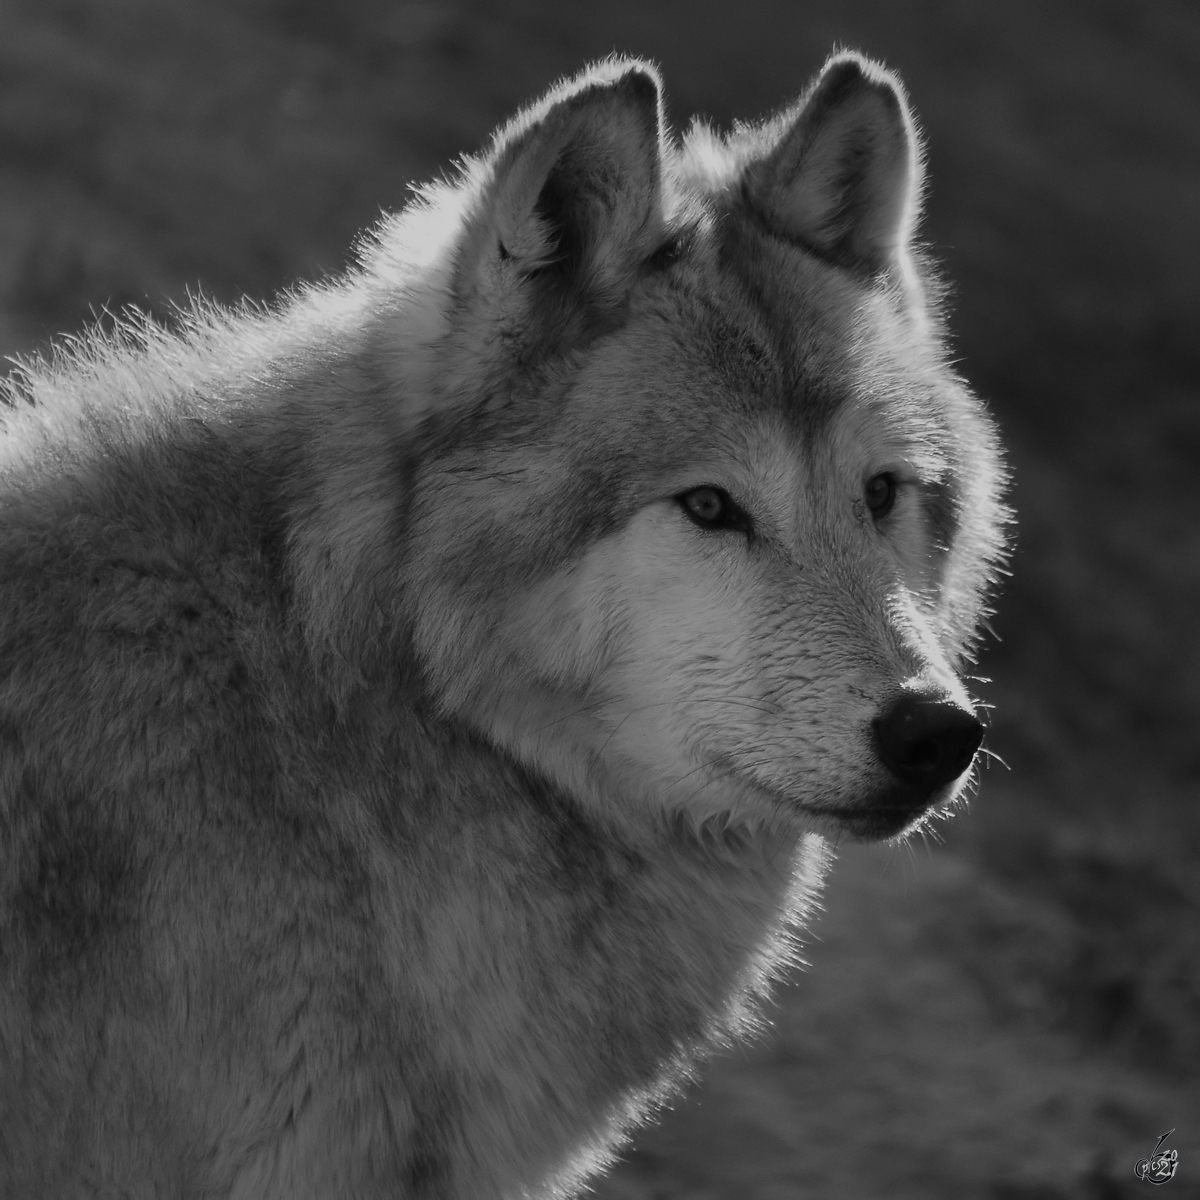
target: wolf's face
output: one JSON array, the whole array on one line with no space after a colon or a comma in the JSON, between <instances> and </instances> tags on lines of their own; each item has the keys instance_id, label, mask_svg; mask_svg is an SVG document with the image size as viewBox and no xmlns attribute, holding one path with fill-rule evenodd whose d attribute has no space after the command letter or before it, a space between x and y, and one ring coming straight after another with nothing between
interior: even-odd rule
<instances>
[{"instance_id":1,"label":"wolf's face","mask_svg":"<svg viewBox=\"0 0 1200 1200\"><path fill-rule=\"evenodd\" d=\"M680 149L660 144L656 83L643 67L616 68L552 99L501 139L440 275L439 320L423 345L429 447L415 486L410 545L415 639L442 702L521 758L602 804L611 795L697 823L790 824L804 817L866 837L896 834L960 790L983 733L956 673L978 620L982 593L999 547L998 462L993 432L977 403L947 368L908 247L920 180L910 119L895 81L855 57L832 62L805 101L773 123L720 142L698 128Z\"/></svg>"}]
</instances>

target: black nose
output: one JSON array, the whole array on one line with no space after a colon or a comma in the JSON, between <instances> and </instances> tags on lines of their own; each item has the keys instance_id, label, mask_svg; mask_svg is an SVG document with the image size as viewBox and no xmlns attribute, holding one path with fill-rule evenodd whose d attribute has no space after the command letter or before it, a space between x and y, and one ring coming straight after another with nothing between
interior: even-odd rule
<instances>
[{"instance_id":1,"label":"black nose","mask_svg":"<svg viewBox=\"0 0 1200 1200\"><path fill-rule=\"evenodd\" d=\"M983 738L983 727L973 714L950 702L916 695L905 695L875 721L873 725L878 755L900 783L930 792L958 778L969 766Z\"/></svg>"}]
</instances>

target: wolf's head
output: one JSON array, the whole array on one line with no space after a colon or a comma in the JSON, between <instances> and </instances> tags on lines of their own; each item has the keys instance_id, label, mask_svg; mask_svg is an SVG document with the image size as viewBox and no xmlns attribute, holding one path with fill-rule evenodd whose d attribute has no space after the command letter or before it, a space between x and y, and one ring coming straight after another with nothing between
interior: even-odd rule
<instances>
[{"instance_id":1,"label":"wolf's head","mask_svg":"<svg viewBox=\"0 0 1200 1200\"><path fill-rule=\"evenodd\" d=\"M378 301L373 339L383 383L411 451L411 485L400 590L416 653L440 707L590 804L725 823L815 822L867 837L897 834L961 790L982 734L959 676L1002 545L1001 470L993 425L946 361L928 279L910 245L921 195L921 153L901 86L890 73L852 53L833 57L804 98L772 120L720 137L698 125L678 144L663 129L658 74L643 62L611 61L560 87L497 134L492 150L385 227L365 262Z\"/></svg>"}]
</instances>

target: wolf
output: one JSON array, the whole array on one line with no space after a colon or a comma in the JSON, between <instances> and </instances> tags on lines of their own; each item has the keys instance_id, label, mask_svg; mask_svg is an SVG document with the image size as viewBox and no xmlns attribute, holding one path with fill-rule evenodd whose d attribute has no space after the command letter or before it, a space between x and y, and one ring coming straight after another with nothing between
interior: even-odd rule
<instances>
[{"instance_id":1,"label":"wolf","mask_svg":"<svg viewBox=\"0 0 1200 1200\"><path fill-rule=\"evenodd\" d=\"M680 139L665 127L657 69L615 57L556 87L364 240L352 269L265 307L194 304L167 325L134 315L23 362L7 382L0 490L0 1190L12 1197L457 1198L573 1196L714 1048L757 1029L762 998L790 964L835 841L901 837L951 807L970 781L983 730L962 680L1005 546L1004 470L993 421L948 363L938 282L913 241L922 188L922 153L902 84L878 63L847 52L833 56L801 99L769 120L720 134L698 122Z\"/></svg>"}]
</instances>

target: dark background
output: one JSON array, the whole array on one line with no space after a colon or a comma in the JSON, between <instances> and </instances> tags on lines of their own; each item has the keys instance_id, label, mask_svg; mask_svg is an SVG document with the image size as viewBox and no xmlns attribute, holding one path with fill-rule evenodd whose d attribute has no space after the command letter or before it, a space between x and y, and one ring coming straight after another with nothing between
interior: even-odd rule
<instances>
[{"instance_id":1,"label":"dark background","mask_svg":"<svg viewBox=\"0 0 1200 1200\"><path fill-rule=\"evenodd\" d=\"M865 49L902 73L927 136L932 183L924 232L956 285L953 326L963 370L993 405L1012 453L1018 545L979 670L995 712L989 743L1012 769L990 768L969 814L939 828L944 845L844 850L807 952L813 968L781 992L770 1038L721 1062L599 1189L603 1197L1102 1200L1146 1194L1132 1167L1172 1125L1182 1165L1166 1196L1200 1197L1200 928L1197 881L1200 682L1200 488L1200 7L1191 0L846 0L806 0L396 3L366 0L0 0L0 353L24 352L130 302L161 313L192 290L230 301L341 268L355 233L462 152L478 149L496 123L559 77L614 49L651 56L662 64L677 125L698 111L721 123L760 116L796 95L835 44Z\"/></svg>"}]
</instances>

